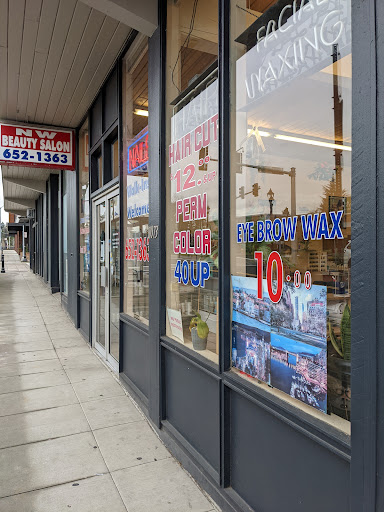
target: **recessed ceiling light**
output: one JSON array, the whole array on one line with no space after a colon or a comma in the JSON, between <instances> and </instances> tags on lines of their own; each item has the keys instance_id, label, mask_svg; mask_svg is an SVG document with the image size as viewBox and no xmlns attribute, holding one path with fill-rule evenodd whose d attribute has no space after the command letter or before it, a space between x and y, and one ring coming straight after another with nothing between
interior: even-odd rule
<instances>
[{"instance_id":1,"label":"recessed ceiling light","mask_svg":"<svg viewBox=\"0 0 384 512\"><path fill-rule=\"evenodd\" d=\"M140 109L136 108L134 111L134 114L142 116L148 117L148 110Z\"/></svg>"}]
</instances>

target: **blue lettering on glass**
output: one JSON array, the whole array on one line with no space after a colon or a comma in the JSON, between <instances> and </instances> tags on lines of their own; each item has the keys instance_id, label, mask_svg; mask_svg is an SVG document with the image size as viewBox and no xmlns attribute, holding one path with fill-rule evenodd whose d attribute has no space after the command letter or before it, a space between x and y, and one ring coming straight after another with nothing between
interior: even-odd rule
<instances>
[{"instance_id":1,"label":"blue lettering on glass","mask_svg":"<svg viewBox=\"0 0 384 512\"><path fill-rule=\"evenodd\" d=\"M318 220L318 214L314 214L313 218L311 214L308 215L301 215L301 218L302 228L304 240L308 240L310 238L313 240L317 239L316 238L316 232Z\"/></svg>"},{"instance_id":2,"label":"blue lettering on glass","mask_svg":"<svg viewBox=\"0 0 384 512\"><path fill-rule=\"evenodd\" d=\"M340 239L344 239L340 226L340 224L343 213L343 211L339 211L337 212L330 212L330 216L333 223L333 225L331 233L329 238L332 239L336 238Z\"/></svg>"},{"instance_id":3,"label":"blue lettering on glass","mask_svg":"<svg viewBox=\"0 0 384 512\"><path fill-rule=\"evenodd\" d=\"M300 215L302 231L304 240L314 240L344 238L340 224L344 212L340 211L336 212L332 211L329 216L333 224L331 228L326 212L304 215ZM277 218L273 220L268 219L264 220L258 220L256 226L256 242L279 242L283 237L284 241L295 240L297 228L298 216L290 217ZM254 242L254 222L237 223L236 231L237 243L243 243Z\"/></svg>"},{"instance_id":4,"label":"blue lettering on glass","mask_svg":"<svg viewBox=\"0 0 384 512\"><path fill-rule=\"evenodd\" d=\"M196 261L198 262L183 260L177 260L174 273L174 277L178 280L178 284L182 282L185 286L191 281L192 285L195 287L199 286L203 288L205 287L205 281L209 279L210 275L210 267L208 262L202 261ZM196 278L195 275L195 264L196 266Z\"/></svg>"},{"instance_id":5,"label":"blue lettering on glass","mask_svg":"<svg viewBox=\"0 0 384 512\"><path fill-rule=\"evenodd\" d=\"M319 240L322 238L329 239L328 225L327 218L327 214L323 211L320 215L320 219L317 234L317 239Z\"/></svg>"}]
</instances>

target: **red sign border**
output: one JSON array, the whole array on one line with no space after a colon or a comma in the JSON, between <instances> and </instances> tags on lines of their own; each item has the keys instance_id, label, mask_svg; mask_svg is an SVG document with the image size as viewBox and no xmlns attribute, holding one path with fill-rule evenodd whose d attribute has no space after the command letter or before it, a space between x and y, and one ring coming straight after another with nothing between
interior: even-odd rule
<instances>
[{"instance_id":1,"label":"red sign border","mask_svg":"<svg viewBox=\"0 0 384 512\"><path fill-rule=\"evenodd\" d=\"M51 126L44 125L42 126L31 124L17 124L2 122L0 120L0 126L9 126L19 128L41 129L48 131L55 131L62 132L71 133L72 139L72 145L73 165L54 165L46 163L40 162L26 162L14 161L4 160L0 158L0 165L14 166L23 167L30 167L46 169L66 170L71 171L76 171L76 137L75 139L76 131L73 129L68 129L58 128Z\"/></svg>"}]
</instances>

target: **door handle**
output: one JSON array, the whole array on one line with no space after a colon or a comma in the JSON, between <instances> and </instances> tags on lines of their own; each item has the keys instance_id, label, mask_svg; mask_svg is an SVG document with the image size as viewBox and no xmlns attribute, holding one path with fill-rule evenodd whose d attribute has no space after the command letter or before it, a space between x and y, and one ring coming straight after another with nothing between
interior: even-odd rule
<instances>
[{"instance_id":1,"label":"door handle","mask_svg":"<svg viewBox=\"0 0 384 512\"><path fill-rule=\"evenodd\" d=\"M100 286L105 287L107 287L108 283L108 275L107 268L106 266L102 266L100 270Z\"/></svg>"}]
</instances>

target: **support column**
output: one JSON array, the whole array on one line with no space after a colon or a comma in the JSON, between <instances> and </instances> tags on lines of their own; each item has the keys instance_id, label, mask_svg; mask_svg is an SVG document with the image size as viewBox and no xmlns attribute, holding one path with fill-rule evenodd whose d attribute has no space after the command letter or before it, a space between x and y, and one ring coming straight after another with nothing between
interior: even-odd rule
<instances>
[{"instance_id":1,"label":"support column","mask_svg":"<svg viewBox=\"0 0 384 512\"><path fill-rule=\"evenodd\" d=\"M35 218L31 218L29 221L29 241L30 261L30 266L31 270L35 273L35 230L33 226L35 222ZM35 213L36 211L36 202L35 204Z\"/></svg>"},{"instance_id":2,"label":"support column","mask_svg":"<svg viewBox=\"0 0 384 512\"><path fill-rule=\"evenodd\" d=\"M59 219L58 202L59 180L59 176L55 174L51 174L48 183L49 193L47 194L48 200L48 258L50 259L48 267L49 269L48 280L52 293L60 292L59 271Z\"/></svg>"}]
</instances>

